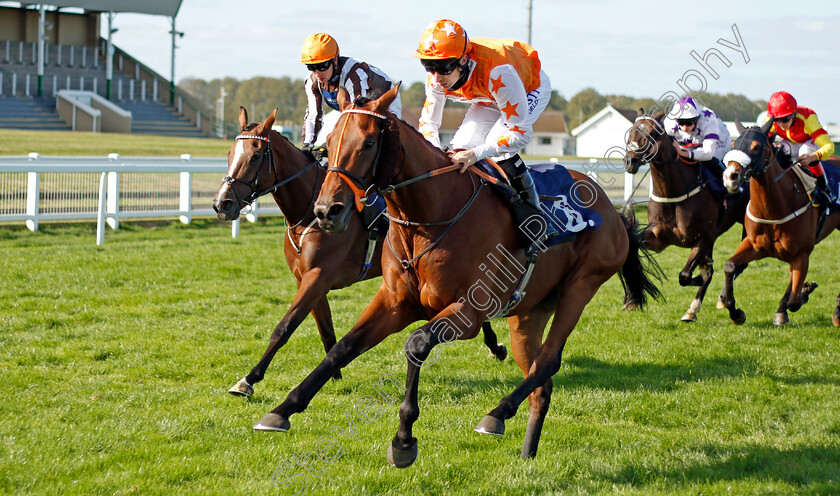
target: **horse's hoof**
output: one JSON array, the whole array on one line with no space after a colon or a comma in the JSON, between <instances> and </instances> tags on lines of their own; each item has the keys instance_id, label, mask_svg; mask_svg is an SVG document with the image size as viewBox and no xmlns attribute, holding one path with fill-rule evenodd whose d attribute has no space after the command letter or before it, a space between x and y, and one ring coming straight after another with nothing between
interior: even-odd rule
<instances>
[{"instance_id":1,"label":"horse's hoof","mask_svg":"<svg viewBox=\"0 0 840 496\"><path fill-rule=\"evenodd\" d=\"M504 422L490 415L485 415L475 428L474 430L479 433L501 436L505 433L505 426Z\"/></svg>"},{"instance_id":2,"label":"horse's hoof","mask_svg":"<svg viewBox=\"0 0 840 496\"><path fill-rule=\"evenodd\" d=\"M411 447L407 449L395 448L392 442L389 444L386 455L387 460L390 465L399 468L406 468L412 465L415 461L418 455L418 449L416 441Z\"/></svg>"},{"instance_id":3,"label":"horse's hoof","mask_svg":"<svg viewBox=\"0 0 840 496\"><path fill-rule=\"evenodd\" d=\"M784 325L790 322L789 316L788 316L787 312L778 312L780 313L776 313L774 317L773 324L778 326L783 325Z\"/></svg>"},{"instance_id":4,"label":"horse's hoof","mask_svg":"<svg viewBox=\"0 0 840 496\"><path fill-rule=\"evenodd\" d=\"M232 387L228 391L230 394L238 396L248 397L252 396L254 390L252 385L247 382L245 378L244 378L239 381Z\"/></svg>"},{"instance_id":5,"label":"horse's hoof","mask_svg":"<svg viewBox=\"0 0 840 496\"><path fill-rule=\"evenodd\" d=\"M290 427L290 423L288 419L272 412L264 416L253 428L258 431L287 432Z\"/></svg>"},{"instance_id":6,"label":"horse's hoof","mask_svg":"<svg viewBox=\"0 0 840 496\"><path fill-rule=\"evenodd\" d=\"M633 311L637 309L638 309L638 305L634 302L626 302L624 305L623 309L626 311Z\"/></svg>"},{"instance_id":7,"label":"horse's hoof","mask_svg":"<svg viewBox=\"0 0 840 496\"><path fill-rule=\"evenodd\" d=\"M342 379L342 376L340 370L338 370L333 374L332 379L337 381Z\"/></svg>"},{"instance_id":8,"label":"horse's hoof","mask_svg":"<svg viewBox=\"0 0 840 496\"><path fill-rule=\"evenodd\" d=\"M746 320L746 316L744 311L740 309L736 309L730 312L730 317L733 323L740 325L744 324Z\"/></svg>"},{"instance_id":9,"label":"horse's hoof","mask_svg":"<svg viewBox=\"0 0 840 496\"><path fill-rule=\"evenodd\" d=\"M507 357L508 353L506 348L504 344L499 344L496 350L493 355L499 361L504 361Z\"/></svg>"},{"instance_id":10,"label":"horse's hoof","mask_svg":"<svg viewBox=\"0 0 840 496\"><path fill-rule=\"evenodd\" d=\"M721 296L719 296L716 303L716 308L719 309L724 309L727 307L726 306L723 301L723 297Z\"/></svg>"},{"instance_id":11,"label":"horse's hoof","mask_svg":"<svg viewBox=\"0 0 840 496\"><path fill-rule=\"evenodd\" d=\"M698 319L697 318L696 314L693 312L687 312L681 317L681 321L686 322L694 322Z\"/></svg>"}]
</instances>

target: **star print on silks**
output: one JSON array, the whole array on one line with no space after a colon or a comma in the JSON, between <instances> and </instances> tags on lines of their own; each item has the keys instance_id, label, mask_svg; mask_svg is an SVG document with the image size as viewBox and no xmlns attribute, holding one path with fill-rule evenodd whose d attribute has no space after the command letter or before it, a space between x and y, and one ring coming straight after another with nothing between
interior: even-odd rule
<instances>
[{"instance_id":1,"label":"star print on silks","mask_svg":"<svg viewBox=\"0 0 840 496\"><path fill-rule=\"evenodd\" d=\"M429 100L426 100L424 103L423 107L426 111L432 104L433 106L433 102Z\"/></svg>"},{"instance_id":2,"label":"star print on silks","mask_svg":"<svg viewBox=\"0 0 840 496\"><path fill-rule=\"evenodd\" d=\"M510 129L511 131L520 133L522 135L526 134L526 130L522 129L517 126L514 126L514 128Z\"/></svg>"},{"instance_id":3,"label":"star print on silks","mask_svg":"<svg viewBox=\"0 0 840 496\"><path fill-rule=\"evenodd\" d=\"M511 105L508 101L503 108L500 110L505 113L507 119L509 119L513 116L519 116L519 115L516 111L516 106L517 108L518 104L519 103Z\"/></svg>"},{"instance_id":4,"label":"star print on silks","mask_svg":"<svg viewBox=\"0 0 840 496\"><path fill-rule=\"evenodd\" d=\"M492 93L496 93L499 89L506 86L502 81L502 79L501 75L496 79L492 79L490 80L491 84L491 88L490 89Z\"/></svg>"},{"instance_id":5,"label":"star print on silks","mask_svg":"<svg viewBox=\"0 0 840 496\"><path fill-rule=\"evenodd\" d=\"M502 146L510 148L509 147L509 136L505 135L498 137L497 144L498 146Z\"/></svg>"}]
</instances>

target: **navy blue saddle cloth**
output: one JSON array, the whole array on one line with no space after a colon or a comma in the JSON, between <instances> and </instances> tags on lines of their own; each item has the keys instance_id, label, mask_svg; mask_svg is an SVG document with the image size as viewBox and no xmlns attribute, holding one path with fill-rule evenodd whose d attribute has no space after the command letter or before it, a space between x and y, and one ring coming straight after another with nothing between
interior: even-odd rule
<instances>
[{"instance_id":1,"label":"navy blue saddle cloth","mask_svg":"<svg viewBox=\"0 0 840 496\"><path fill-rule=\"evenodd\" d=\"M549 163L529 165L530 173L534 180L541 202L542 216L555 227L559 234L548 242L549 246L573 240L576 233L588 230L595 230L601 225L602 219L598 212L587 208L581 200L581 195L589 199L591 195L582 193L591 188L589 183L579 183L571 175L566 168L559 164ZM477 165L485 172L497 178L502 179L500 174L495 168L481 160Z\"/></svg>"}]
</instances>

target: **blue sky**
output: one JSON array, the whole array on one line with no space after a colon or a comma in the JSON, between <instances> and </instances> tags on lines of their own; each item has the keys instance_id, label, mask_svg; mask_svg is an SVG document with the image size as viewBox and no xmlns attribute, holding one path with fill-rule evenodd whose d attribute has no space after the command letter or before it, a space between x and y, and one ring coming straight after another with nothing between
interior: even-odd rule
<instances>
[{"instance_id":1,"label":"blue sky","mask_svg":"<svg viewBox=\"0 0 840 496\"><path fill-rule=\"evenodd\" d=\"M741 2L709 0L693 3L690 8L678 7L678 2L597 0L533 1L532 45L537 49L554 88L568 98L589 85L602 93L657 98L669 91L681 93L680 82L693 90L721 93L741 93L753 99L767 99L773 91L789 90L802 105L813 108L824 123L840 123L840 4L834 0L797 3L788 1ZM343 54L359 58L379 67L394 78L410 84L425 77L420 64L412 55L425 26L437 18L449 18L462 24L470 36L528 40L528 0L511 0L394 2L390 1L341 2L318 0L299 2L252 0L243 3L218 0L184 0L177 19L177 30L185 32L176 54L176 81L188 76L210 79L230 76L243 80L257 75L302 78L308 73L299 61L301 43L308 34L325 31L337 38ZM166 77L170 77L170 43L168 18L120 13L115 18L114 42ZM691 56L693 50L701 57L708 53L708 67L718 75L717 79ZM724 43L738 44L732 26L737 26L743 48L737 52ZM808 7L800 12L791 12L798 5Z\"/></svg>"}]
</instances>

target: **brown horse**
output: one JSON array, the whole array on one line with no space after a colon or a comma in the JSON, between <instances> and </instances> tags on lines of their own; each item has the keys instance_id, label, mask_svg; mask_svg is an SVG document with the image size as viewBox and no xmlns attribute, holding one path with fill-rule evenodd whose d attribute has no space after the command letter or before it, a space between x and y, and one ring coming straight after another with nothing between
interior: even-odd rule
<instances>
[{"instance_id":1,"label":"brown horse","mask_svg":"<svg viewBox=\"0 0 840 496\"><path fill-rule=\"evenodd\" d=\"M816 243L824 239L840 226L840 211L828 215L820 229L819 210L811 206L802 181L790 169L795 166L788 154L772 145L768 136L772 126L772 120L761 127L744 128L739 122L735 122L741 134L733 147L740 152L730 152L724 178L725 185L732 191L749 180L751 202L747 208L745 223L746 235L731 258L725 264L725 281L723 301L733 322L740 325L746 321L746 314L736 306L733 290L733 274L749 262L770 256L789 264L790 279L785 294L781 299L774 318L774 324L781 325L789 322L788 310L795 312L808 301L809 295L817 286L814 282L805 282L809 265L809 257ZM834 326L840 326L840 295L832 319Z\"/></svg>"},{"instance_id":2,"label":"brown horse","mask_svg":"<svg viewBox=\"0 0 840 496\"><path fill-rule=\"evenodd\" d=\"M744 214L748 200L747 195L741 195L730 200L726 209L711 191L703 177L698 162L686 162L680 158L673 146L674 139L663 128L664 111L652 116L646 115L639 111L639 115L629 132L626 145L625 170L634 175L642 163L649 162L653 189L648 207L649 224L645 230L644 239L645 245L657 253L672 245L691 249L687 263L679 274L679 285L684 286L699 286L697 293L681 320L695 322L713 275L713 249L717 238L727 231L737 222L743 222ZM699 276L693 276L695 269L699 272Z\"/></svg>"},{"instance_id":3,"label":"brown horse","mask_svg":"<svg viewBox=\"0 0 840 496\"><path fill-rule=\"evenodd\" d=\"M220 220L236 220L241 210L263 194L271 193L289 225L285 236L284 251L287 264L298 281L298 291L289 309L274 330L267 349L258 363L249 373L228 391L233 395L249 396L253 395L253 385L262 380L272 359L310 312L314 317L325 351L329 351L336 342L327 293L332 289L344 288L359 281L381 276L382 237L377 240L368 270L364 268L369 236L359 215L352 215L346 230L341 233L330 233L318 228L311 210L325 174L312 155L302 152L276 131L271 130L276 111L261 123L248 124L247 111L240 107L239 122L242 129L228 152L229 171L212 203ZM503 360L507 353L505 346L498 343L489 323L483 325L486 344L498 359ZM333 377L340 378L340 372L336 370Z\"/></svg>"},{"instance_id":4,"label":"brown horse","mask_svg":"<svg viewBox=\"0 0 840 496\"><path fill-rule=\"evenodd\" d=\"M420 414L417 398L420 368L434 363L433 347L476 336L481 322L503 311L523 274L531 274L526 294L508 315L513 356L527 378L477 425L477 432L502 435L505 420L512 417L526 397L530 402L530 417L521 456L534 457L549 404L553 376L560 367L562 351L584 308L604 282L619 271L628 303L641 308L649 295L659 296L640 254L642 236L635 221L619 215L601 187L584 175L572 172L579 185L580 201L600 214L603 222L598 229L578 232L575 241L552 246L539 255L539 270L525 269L526 259L507 205L474 174L441 173L453 169L446 154L429 143L417 131L388 112L389 104L397 96L398 86L375 100L348 102L344 91L338 96L343 112L327 142L334 173L326 178L314 210L323 229L339 232L350 227L355 195L377 190L385 194L391 221L383 263L383 284L354 326L327 355L320 365L276 408L258 423L255 429L286 431L292 414L303 411L331 375L364 352L417 320L429 321L410 335L404 348L408 359L406 390L400 410L400 427L388 450L388 462L399 467L411 466L417 455L417 441L412 435L412 426ZM545 342L542 335L551 316L553 320Z\"/></svg>"}]
</instances>

